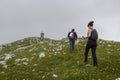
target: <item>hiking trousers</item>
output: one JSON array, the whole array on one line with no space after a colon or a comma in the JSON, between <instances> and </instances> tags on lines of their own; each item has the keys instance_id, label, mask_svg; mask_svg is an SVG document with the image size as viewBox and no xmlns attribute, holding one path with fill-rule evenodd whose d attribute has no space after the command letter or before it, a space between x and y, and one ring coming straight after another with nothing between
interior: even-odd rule
<instances>
[{"instance_id":1,"label":"hiking trousers","mask_svg":"<svg viewBox=\"0 0 120 80\"><path fill-rule=\"evenodd\" d=\"M74 38L70 38L69 40L70 46L70 51L71 53L74 49L75 39Z\"/></svg>"},{"instance_id":2,"label":"hiking trousers","mask_svg":"<svg viewBox=\"0 0 120 80\"><path fill-rule=\"evenodd\" d=\"M94 66L97 66L97 61L96 52L97 42L96 41L88 40L88 42L86 46L84 56L85 56L84 61L86 63L87 63L88 53L91 48L92 53L93 63Z\"/></svg>"}]
</instances>

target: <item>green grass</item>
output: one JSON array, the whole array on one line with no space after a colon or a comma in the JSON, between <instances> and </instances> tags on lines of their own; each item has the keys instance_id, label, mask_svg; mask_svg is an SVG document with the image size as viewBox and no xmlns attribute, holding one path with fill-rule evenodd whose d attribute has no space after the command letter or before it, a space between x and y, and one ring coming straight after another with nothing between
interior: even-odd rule
<instances>
[{"instance_id":1,"label":"green grass","mask_svg":"<svg viewBox=\"0 0 120 80\"><path fill-rule=\"evenodd\" d=\"M81 39L78 40L80 40L78 44L75 45L75 49L71 54L69 51L69 44L67 41L67 39L57 40L53 40L45 38L43 41L40 38L36 37L32 37L30 38L26 38L21 41L21 40L11 43L11 45L3 45L3 48L1 52L0 50L0 61L4 61L5 57L5 54L13 54L14 56L6 61L7 68L4 68L2 64L0 64L0 80L114 80L118 78L120 78L120 66L119 68L120 62L120 47L119 49L120 42L107 41L103 40L99 40L98 42L97 53L98 63L98 67L94 67L93 64L91 52L90 50L88 58L88 63L86 66L83 62L84 58L84 52L86 41L86 40L81 41ZM45 57L39 57L41 53L45 53Z\"/></svg>"}]
</instances>

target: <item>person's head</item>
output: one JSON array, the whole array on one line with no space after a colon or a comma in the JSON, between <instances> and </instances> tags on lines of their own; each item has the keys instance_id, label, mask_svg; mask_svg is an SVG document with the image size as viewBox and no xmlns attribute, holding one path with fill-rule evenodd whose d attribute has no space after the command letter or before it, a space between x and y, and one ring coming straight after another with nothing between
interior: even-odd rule
<instances>
[{"instance_id":1,"label":"person's head","mask_svg":"<svg viewBox=\"0 0 120 80\"><path fill-rule=\"evenodd\" d=\"M74 29L70 30L73 32L76 30Z\"/></svg>"},{"instance_id":2,"label":"person's head","mask_svg":"<svg viewBox=\"0 0 120 80\"><path fill-rule=\"evenodd\" d=\"M93 25L94 21L90 21L88 24L88 28L93 28Z\"/></svg>"}]
</instances>

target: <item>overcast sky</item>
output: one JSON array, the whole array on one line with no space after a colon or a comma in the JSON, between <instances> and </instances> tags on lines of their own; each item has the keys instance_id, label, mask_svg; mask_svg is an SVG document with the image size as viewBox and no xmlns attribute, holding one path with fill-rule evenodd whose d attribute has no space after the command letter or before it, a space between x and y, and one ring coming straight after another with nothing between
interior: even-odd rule
<instances>
[{"instance_id":1,"label":"overcast sky","mask_svg":"<svg viewBox=\"0 0 120 80\"><path fill-rule=\"evenodd\" d=\"M120 0L0 0L0 44L10 43L10 42L25 38L27 37L40 36L41 31L43 31L45 33L45 37L51 38L54 39L61 39L67 36L67 33L73 28L75 29L79 37L82 36L86 36L87 30L87 25L89 21L94 20L95 24L94 23L94 28L96 28L99 34L99 38L105 39L108 40L113 40L120 41Z\"/></svg>"}]
</instances>

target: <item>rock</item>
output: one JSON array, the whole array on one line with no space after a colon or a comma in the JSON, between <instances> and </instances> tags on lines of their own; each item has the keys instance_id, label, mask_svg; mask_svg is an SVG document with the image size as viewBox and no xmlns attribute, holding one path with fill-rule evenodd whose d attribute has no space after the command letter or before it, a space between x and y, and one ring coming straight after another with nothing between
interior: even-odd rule
<instances>
[{"instance_id":1,"label":"rock","mask_svg":"<svg viewBox=\"0 0 120 80\"><path fill-rule=\"evenodd\" d=\"M24 65L28 65L28 63L27 62L23 62Z\"/></svg>"},{"instance_id":2,"label":"rock","mask_svg":"<svg viewBox=\"0 0 120 80\"><path fill-rule=\"evenodd\" d=\"M106 46L111 47L110 43L109 45Z\"/></svg>"},{"instance_id":3,"label":"rock","mask_svg":"<svg viewBox=\"0 0 120 80\"><path fill-rule=\"evenodd\" d=\"M7 60L13 57L15 55L11 54L5 54L5 56L4 60Z\"/></svg>"},{"instance_id":4,"label":"rock","mask_svg":"<svg viewBox=\"0 0 120 80\"><path fill-rule=\"evenodd\" d=\"M115 80L120 80L120 78L116 78Z\"/></svg>"},{"instance_id":5,"label":"rock","mask_svg":"<svg viewBox=\"0 0 120 80\"><path fill-rule=\"evenodd\" d=\"M39 56L40 58L45 57L45 53L43 52L41 52Z\"/></svg>"},{"instance_id":6,"label":"rock","mask_svg":"<svg viewBox=\"0 0 120 80\"><path fill-rule=\"evenodd\" d=\"M53 76L51 77L57 78L59 76L57 74L53 74Z\"/></svg>"}]
</instances>

